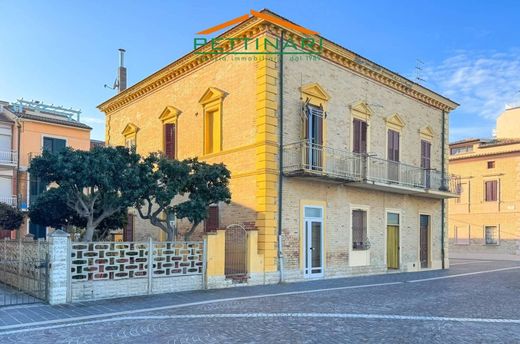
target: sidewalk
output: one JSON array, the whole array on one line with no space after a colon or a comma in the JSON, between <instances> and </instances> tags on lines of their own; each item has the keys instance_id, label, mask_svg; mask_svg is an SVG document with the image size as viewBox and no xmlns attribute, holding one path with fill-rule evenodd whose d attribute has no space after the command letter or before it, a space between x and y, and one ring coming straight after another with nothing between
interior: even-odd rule
<instances>
[{"instance_id":1,"label":"sidewalk","mask_svg":"<svg viewBox=\"0 0 520 344\"><path fill-rule=\"evenodd\" d=\"M183 292L168 294L104 300L53 306L46 304L40 304L6 307L0 308L0 332L15 328L22 328L37 325L55 323L61 323L85 320L96 318L102 318L155 311L163 309L190 306L216 302L223 302L245 298L257 298L274 296L286 293L293 294L317 292L338 289L343 289L373 287L389 284L396 284L424 278L432 278L476 271L483 267L469 264L455 266L449 270L440 270L405 273L395 273L378 275L354 277L271 285ZM508 266L518 266L518 262L503 262Z\"/></svg>"}]
</instances>

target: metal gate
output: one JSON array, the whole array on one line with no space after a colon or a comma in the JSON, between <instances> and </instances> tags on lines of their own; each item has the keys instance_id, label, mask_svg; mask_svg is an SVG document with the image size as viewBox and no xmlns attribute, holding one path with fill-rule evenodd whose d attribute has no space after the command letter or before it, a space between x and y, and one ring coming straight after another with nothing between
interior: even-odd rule
<instances>
[{"instance_id":1,"label":"metal gate","mask_svg":"<svg viewBox=\"0 0 520 344\"><path fill-rule=\"evenodd\" d=\"M47 242L42 240L34 241L18 241L4 240L0 245L0 307L5 306L41 302L47 300L48 292L48 246Z\"/></svg>"},{"instance_id":2,"label":"metal gate","mask_svg":"<svg viewBox=\"0 0 520 344\"><path fill-rule=\"evenodd\" d=\"M247 273L247 233L244 227L238 224L228 225L226 229L225 240L225 276L234 280L245 281L248 279Z\"/></svg>"}]
</instances>

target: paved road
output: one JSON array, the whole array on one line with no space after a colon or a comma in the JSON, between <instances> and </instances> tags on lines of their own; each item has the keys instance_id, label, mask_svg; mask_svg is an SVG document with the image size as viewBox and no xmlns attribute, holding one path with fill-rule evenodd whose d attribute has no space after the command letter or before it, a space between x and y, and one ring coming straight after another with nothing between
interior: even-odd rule
<instances>
[{"instance_id":1,"label":"paved road","mask_svg":"<svg viewBox=\"0 0 520 344\"><path fill-rule=\"evenodd\" d=\"M450 271L429 271L418 273L399 273L376 276L318 281L280 285L193 292L52 307L47 305L38 305L1 309L0 314L0 343L241 343L513 343L520 343L520 262L495 261L453 260Z\"/></svg>"}]
</instances>

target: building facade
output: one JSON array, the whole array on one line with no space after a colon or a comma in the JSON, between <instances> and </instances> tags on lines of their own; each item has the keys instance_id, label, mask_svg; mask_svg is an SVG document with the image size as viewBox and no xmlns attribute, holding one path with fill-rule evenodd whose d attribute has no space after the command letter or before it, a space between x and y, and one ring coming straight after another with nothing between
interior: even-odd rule
<instances>
[{"instance_id":1,"label":"building facade","mask_svg":"<svg viewBox=\"0 0 520 344\"><path fill-rule=\"evenodd\" d=\"M450 144L450 170L461 176L460 193L460 198L451 200L449 206L449 228L450 250L455 257L511 259L520 259L520 217L519 213L520 205L520 137L519 133L520 113L520 108L510 108L500 115L497 120L496 135L495 139L467 139Z\"/></svg>"},{"instance_id":2,"label":"building facade","mask_svg":"<svg viewBox=\"0 0 520 344\"><path fill-rule=\"evenodd\" d=\"M0 201L19 208L23 211L27 211L32 200L47 187L32 177L27 171L32 157L39 155L43 150L57 152L66 147L85 150L90 149L90 127L80 122L76 116L79 112L37 102L20 100L16 103L0 102L0 136L0 158L5 157L4 165L0 164L2 173L0 195ZM14 239L17 233L23 237L27 234L31 234L36 238L45 238L47 234L47 228L32 223L27 218L19 231L3 232L3 236L7 236Z\"/></svg>"},{"instance_id":3,"label":"building facade","mask_svg":"<svg viewBox=\"0 0 520 344\"><path fill-rule=\"evenodd\" d=\"M443 249L446 244L444 199L456 196L456 179L447 174L447 148L448 114L457 104L325 39L321 41L320 55L271 55L274 44L264 44L266 40L275 42L283 31L286 38L299 43L305 37L297 30L257 17L251 17L219 37L244 37L260 43L256 48L264 51L254 56L234 54L249 49L243 44L221 40L218 47L231 54L220 56L201 54L212 49L209 44L183 57L98 106L106 115L106 144L134 146L140 154L158 151L177 159L196 157L208 162L224 162L231 171L232 204L210 208L209 227L223 228L235 224L258 232L258 252L264 259L264 275L277 276L281 268L287 280L377 272L391 269L405 271L443 267ZM162 238L160 230L135 217L133 238L140 240L147 237ZM284 20L266 9L263 14Z\"/></svg>"}]
</instances>

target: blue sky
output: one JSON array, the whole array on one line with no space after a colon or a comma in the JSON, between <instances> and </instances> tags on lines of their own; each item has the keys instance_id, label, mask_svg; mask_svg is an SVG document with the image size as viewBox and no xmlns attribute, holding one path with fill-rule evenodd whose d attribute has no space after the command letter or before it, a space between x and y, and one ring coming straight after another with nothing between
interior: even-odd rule
<instances>
[{"instance_id":1,"label":"blue sky","mask_svg":"<svg viewBox=\"0 0 520 344\"><path fill-rule=\"evenodd\" d=\"M95 107L115 93L102 85L112 83L116 74L118 47L126 48L129 86L185 54L191 49L195 32L246 13L251 9L268 8L303 26L316 30L329 39L407 77L415 77L416 59L423 60L423 85L454 99L462 106L451 114L451 140L467 137L489 137L496 117L507 103L520 103L520 46L518 20L520 1L331 1L327 2L307 1L122 1L118 0L60 1L28 1L0 0L1 25L0 38L0 99L13 101L21 97L82 109L82 120L94 128L91 138L104 139L104 117Z\"/></svg>"}]
</instances>

